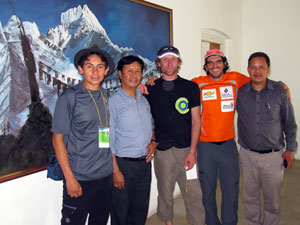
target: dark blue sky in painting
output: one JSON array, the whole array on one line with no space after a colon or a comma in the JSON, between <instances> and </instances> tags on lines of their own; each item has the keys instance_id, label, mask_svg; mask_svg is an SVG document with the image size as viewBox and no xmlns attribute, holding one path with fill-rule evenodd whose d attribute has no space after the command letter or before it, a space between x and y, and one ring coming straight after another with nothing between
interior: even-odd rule
<instances>
[{"instance_id":1,"label":"dark blue sky in painting","mask_svg":"<svg viewBox=\"0 0 300 225\"><path fill-rule=\"evenodd\" d=\"M120 47L133 47L137 53L151 60L156 59L156 52L162 45L169 44L169 13L126 0L51 0L45 1L35 0L0 0L0 19L2 26L6 25L9 18L13 15L13 11L9 3L11 1L15 7L17 15L24 21L36 22L39 28L42 33L46 34L49 28L53 28L60 23L60 17L61 13L71 8L81 5L87 4L89 8L96 16L102 26L103 26L112 42Z\"/></svg>"}]
</instances>

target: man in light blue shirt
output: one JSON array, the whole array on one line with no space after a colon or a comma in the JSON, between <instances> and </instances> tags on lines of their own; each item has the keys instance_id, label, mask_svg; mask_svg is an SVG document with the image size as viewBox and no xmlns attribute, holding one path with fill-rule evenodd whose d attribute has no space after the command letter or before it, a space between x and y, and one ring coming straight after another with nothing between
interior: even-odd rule
<instances>
[{"instance_id":1,"label":"man in light blue shirt","mask_svg":"<svg viewBox=\"0 0 300 225\"><path fill-rule=\"evenodd\" d=\"M124 225L131 224L140 225L145 224L148 212L151 180L151 161L154 157L156 149L156 142L153 130L152 117L149 104L145 97L136 89L141 81L144 64L140 58L131 55L122 58L118 64L118 73L122 83L121 87L109 99L108 104L110 115L110 145L113 156L114 165L113 180L114 187L113 192L111 214L111 225Z\"/></svg>"}]
</instances>

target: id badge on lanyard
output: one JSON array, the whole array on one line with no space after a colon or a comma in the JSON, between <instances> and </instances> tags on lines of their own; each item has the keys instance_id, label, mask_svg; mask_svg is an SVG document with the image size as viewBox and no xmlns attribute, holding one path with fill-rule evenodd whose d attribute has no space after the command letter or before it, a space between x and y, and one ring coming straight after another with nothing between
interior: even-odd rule
<instances>
[{"instance_id":1,"label":"id badge on lanyard","mask_svg":"<svg viewBox=\"0 0 300 225\"><path fill-rule=\"evenodd\" d=\"M109 148L109 128L107 127L99 127L98 130L98 140L99 138L98 144L99 148Z\"/></svg>"}]
</instances>

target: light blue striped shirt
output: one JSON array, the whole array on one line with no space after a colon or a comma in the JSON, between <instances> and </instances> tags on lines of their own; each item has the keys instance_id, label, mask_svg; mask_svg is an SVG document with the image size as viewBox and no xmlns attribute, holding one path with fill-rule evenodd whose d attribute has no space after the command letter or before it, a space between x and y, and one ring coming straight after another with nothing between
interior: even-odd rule
<instances>
[{"instance_id":1,"label":"light blue striped shirt","mask_svg":"<svg viewBox=\"0 0 300 225\"><path fill-rule=\"evenodd\" d=\"M148 155L147 146L151 141L153 125L152 122L152 117L149 103L143 95L138 91L136 91L136 99L133 98L126 93L124 91L121 87L108 99L108 106L110 114L110 147L113 154L120 157L131 157L136 158Z\"/></svg>"}]
</instances>

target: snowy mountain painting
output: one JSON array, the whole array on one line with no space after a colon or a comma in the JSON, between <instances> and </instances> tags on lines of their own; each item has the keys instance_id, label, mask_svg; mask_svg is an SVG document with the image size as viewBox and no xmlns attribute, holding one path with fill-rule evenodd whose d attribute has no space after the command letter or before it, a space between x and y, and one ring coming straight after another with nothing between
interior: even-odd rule
<instances>
[{"instance_id":1,"label":"snowy mountain painting","mask_svg":"<svg viewBox=\"0 0 300 225\"><path fill-rule=\"evenodd\" d=\"M70 1L54 1L43 3L37 0L17 1L8 0L7 2L1 1L0 6L5 12L0 15L0 127L0 181L4 181L16 172L30 170L37 168L45 168L48 157L53 151L51 141L51 127L52 115L57 97L63 90L80 82L82 78L73 64L73 55L81 49L89 47L95 44L110 53L116 64L122 56L132 54L140 56L146 64L146 69L143 76L145 81L150 75L157 74L154 62L156 52L159 47L170 43L170 37L171 11L155 8L136 3L140 1L114 0L83 1L78 0ZM103 85L109 95L120 86L116 69L113 74L104 80ZM107 29L101 24L102 20Z\"/></svg>"}]
</instances>

